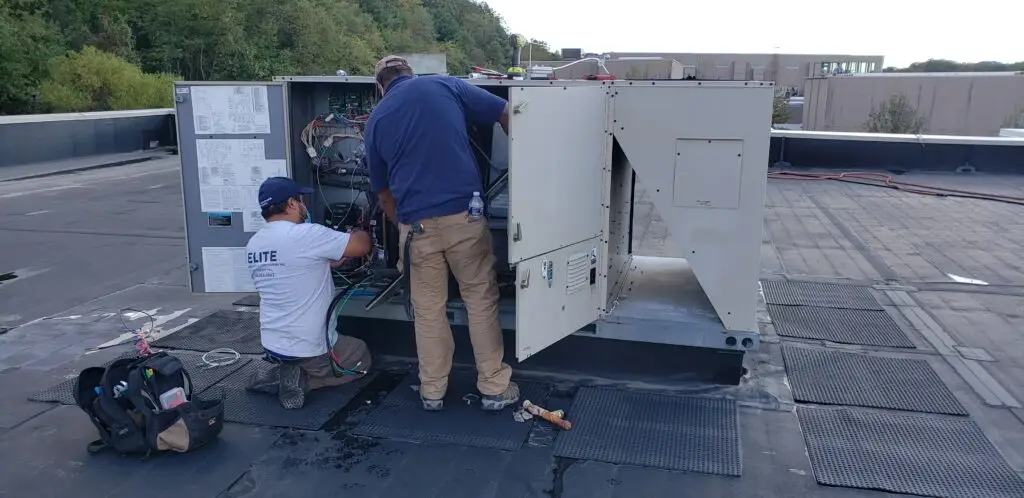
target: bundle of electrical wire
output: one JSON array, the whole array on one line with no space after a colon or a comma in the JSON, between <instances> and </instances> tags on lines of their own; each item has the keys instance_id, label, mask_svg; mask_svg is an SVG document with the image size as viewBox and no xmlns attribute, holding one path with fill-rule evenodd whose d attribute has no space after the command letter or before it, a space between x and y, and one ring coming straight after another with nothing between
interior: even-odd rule
<instances>
[{"instance_id":1,"label":"bundle of electrical wire","mask_svg":"<svg viewBox=\"0 0 1024 498\"><path fill-rule=\"evenodd\" d=\"M363 141L362 130L368 120L368 116L347 117L333 113L316 117L304 127L300 134L300 140L305 147L307 153L319 170L324 167L331 166L331 157L333 156L342 164L349 163L354 164L357 169L362 155ZM357 140L353 156L346 158L341 156L340 153L330 154L335 145L346 140Z\"/></svg>"},{"instance_id":2,"label":"bundle of electrical wire","mask_svg":"<svg viewBox=\"0 0 1024 498\"><path fill-rule=\"evenodd\" d=\"M338 318L342 310L352 296L358 294L369 281L369 277L366 277L359 281L350 283L339 293L333 298L328 308L327 319L328 324L338 322ZM327 330L325 334L328 352L331 359L331 365L336 375L362 375L366 373L357 369L362 365L357 364L349 368L343 365L333 350L334 345L331 340L332 336L331 331Z\"/></svg>"}]
</instances>

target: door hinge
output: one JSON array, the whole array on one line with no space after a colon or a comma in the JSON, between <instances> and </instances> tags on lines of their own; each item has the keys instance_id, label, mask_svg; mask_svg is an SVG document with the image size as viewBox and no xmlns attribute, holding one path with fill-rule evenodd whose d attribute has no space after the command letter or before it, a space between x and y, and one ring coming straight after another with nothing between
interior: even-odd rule
<instances>
[{"instance_id":1,"label":"door hinge","mask_svg":"<svg viewBox=\"0 0 1024 498\"><path fill-rule=\"evenodd\" d=\"M525 268L523 277L520 282L520 288L525 289L529 287L530 279L530 272L529 268Z\"/></svg>"},{"instance_id":2,"label":"door hinge","mask_svg":"<svg viewBox=\"0 0 1024 498\"><path fill-rule=\"evenodd\" d=\"M515 228L513 234L513 240L514 242L518 242L522 240L521 229L520 223L519 222L515 222Z\"/></svg>"}]
</instances>

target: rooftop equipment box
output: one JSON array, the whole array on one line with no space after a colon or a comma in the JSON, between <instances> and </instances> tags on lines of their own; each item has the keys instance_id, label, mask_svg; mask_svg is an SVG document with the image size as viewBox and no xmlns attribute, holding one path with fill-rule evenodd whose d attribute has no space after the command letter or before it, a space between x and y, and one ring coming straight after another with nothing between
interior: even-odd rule
<instances>
[{"instance_id":1,"label":"rooftop equipment box","mask_svg":"<svg viewBox=\"0 0 1024 498\"><path fill-rule=\"evenodd\" d=\"M598 337L737 349L755 348L761 224L769 143L772 84L755 82L553 81L466 80L510 101L510 138L498 126L469 132L485 188L493 191L486 205L503 287L502 326L516 329L516 354L521 361L590 324ZM337 76L276 78L273 82L229 83L179 82L175 89L191 291L199 293L254 293L243 246L263 223L256 200L257 187L267 176L288 176L318 191L310 201L313 222L324 222L335 205L366 207L370 194L349 168L349 177L324 175L316 152L324 143L310 143L311 125L340 113L356 124L377 100L373 78ZM634 174L643 182L686 260L646 262L662 269L647 275L631 252ZM358 305L347 306L345 314L391 319L409 319L399 299L393 298L371 309ZM359 157L360 140L330 143L330 154L343 158ZM455 291L450 300L450 317L455 324L466 323L465 309ZM642 296L641 289L658 290L666 281L680 292Z\"/></svg>"}]
</instances>

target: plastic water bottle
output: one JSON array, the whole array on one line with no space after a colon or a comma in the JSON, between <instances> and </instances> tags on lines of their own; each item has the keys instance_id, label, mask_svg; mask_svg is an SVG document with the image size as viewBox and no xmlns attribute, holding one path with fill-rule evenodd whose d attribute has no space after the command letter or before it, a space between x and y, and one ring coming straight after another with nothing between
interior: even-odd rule
<instances>
[{"instance_id":1,"label":"plastic water bottle","mask_svg":"<svg viewBox=\"0 0 1024 498\"><path fill-rule=\"evenodd\" d=\"M473 192L473 197L469 204L468 210L469 218L473 221L483 219L484 213L484 202L480 196L480 192Z\"/></svg>"}]
</instances>

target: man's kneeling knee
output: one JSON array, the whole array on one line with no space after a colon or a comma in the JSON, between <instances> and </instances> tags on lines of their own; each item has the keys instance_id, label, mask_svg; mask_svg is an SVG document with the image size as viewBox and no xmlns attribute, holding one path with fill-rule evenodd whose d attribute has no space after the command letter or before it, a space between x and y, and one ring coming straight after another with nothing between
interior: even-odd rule
<instances>
[{"instance_id":1,"label":"man's kneeling knee","mask_svg":"<svg viewBox=\"0 0 1024 498\"><path fill-rule=\"evenodd\" d=\"M321 388L346 384L362 378L369 370L371 366L371 356L367 346L364 341L350 336L339 335L338 339L332 349L333 357L331 353L312 358L300 360L299 365L308 378L308 389L313 390Z\"/></svg>"},{"instance_id":2,"label":"man's kneeling knee","mask_svg":"<svg viewBox=\"0 0 1024 498\"><path fill-rule=\"evenodd\" d=\"M268 370L257 373L246 388L251 391L277 395L282 406L287 409L301 408L304 404L306 392L327 387L343 385L364 377L371 367L371 355L364 341L349 336L339 336L331 352L316 357L291 360L282 360L269 355L265 359L275 364Z\"/></svg>"}]
</instances>

